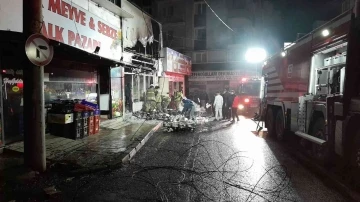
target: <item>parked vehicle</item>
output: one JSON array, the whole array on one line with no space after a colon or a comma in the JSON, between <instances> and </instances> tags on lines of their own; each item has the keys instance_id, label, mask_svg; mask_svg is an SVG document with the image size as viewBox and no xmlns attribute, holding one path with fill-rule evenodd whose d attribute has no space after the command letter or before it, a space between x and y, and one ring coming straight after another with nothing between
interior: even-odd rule
<instances>
[{"instance_id":1,"label":"parked vehicle","mask_svg":"<svg viewBox=\"0 0 360 202\"><path fill-rule=\"evenodd\" d=\"M299 144L306 148L319 163L329 165L337 159L341 159L345 163L350 166L355 179L360 179L360 76L360 31L359 27L360 19L360 10L349 10L315 30L298 40L291 46L265 61L263 68L261 86L261 111L260 115L268 130L268 134L282 140L289 134L298 136L300 140ZM356 7L360 8L360 1L356 1Z\"/></svg>"},{"instance_id":2,"label":"parked vehicle","mask_svg":"<svg viewBox=\"0 0 360 202\"><path fill-rule=\"evenodd\" d=\"M239 93L241 97L241 101L239 106L238 107L238 113L239 115L252 116L256 113L258 113L259 108L260 104L260 89L261 81L259 78L255 78L251 79L243 78L238 90Z\"/></svg>"}]
</instances>

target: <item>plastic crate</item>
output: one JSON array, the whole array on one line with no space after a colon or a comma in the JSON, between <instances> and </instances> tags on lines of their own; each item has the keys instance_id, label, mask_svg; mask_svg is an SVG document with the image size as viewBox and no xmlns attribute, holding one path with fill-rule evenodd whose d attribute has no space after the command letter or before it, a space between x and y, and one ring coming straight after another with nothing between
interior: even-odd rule
<instances>
[{"instance_id":1,"label":"plastic crate","mask_svg":"<svg viewBox=\"0 0 360 202\"><path fill-rule=\"evenodd\" d=\"M99 132L100 120L99 116L95 116L94 123L94 134L97 134Z\"/></svg>"},{"instance_id":2,"label":"plastic crate","mask_svg":"<svg viewBox=\"0 0 360 202\"><path fill-rule=\"evenodd\" d=\"M74 116L74 120L78 120L82 119L82 113L80 112L75 112L72 114L74 114L73 118Z\"/></svg>"},{"instance_id":3,"label":"plastic crate","mask_svg":"<svg viewBox=\"0 0 360 202\"><path fill-rule=\"evenodd\" d=\"M74 120L74 127L77 128L82 128L83 127L83 123L82 119L78 119L80 120Z\"/></svg>"},{"instance_id":4,"label":"plastic crate","mask_svg":"<svg viewBox=\"0 0 360 202\"><path fill-rule=\"evenodd\" d=\"M89 112L87 111L83 111L82 114L82 116L84 119L89 117Z\"/></svg>"},{"instance_id":5,"label":"plastic crate","mask_svg":"<svg viewBox=\"0 0 360 202\"><path fill-rule=\"evenodd\" d=\"M83 125L81 126L85 126L83 127L88 126L89 119L87 118L86 118L82 119L82 121Z\"/></svg>"},{"instance_id":6,"label":"plastic crate","mask_svg":"<svg viewBox=\"0 0 360 202\"><path fill-rule=\"evenodd\" d=\"M89 125L93 125L94 121L94 116L90 116L88 119Z\"/></svg>"},{"instance_id":7,"label":"plastic crate","mask_svg":"<svg viewBox=\"0 0 360 202\"><path fill-rule=\"evenodd\" d=\"M89 134L88 130L89 132L88 128L89 130L88 126L85 126L84 128L83 126L82 137L87 137Z\"/></svg>"},{"instance_id":8,"label":"plastic crate","mask_svg":"<svg viewBox=\"0 0 360 202\"><path fill-rule=\"evenodd\" d=\"M90 135L94 135L95 134L94 131L94 126L92 125L93 126L89 126L88 129L88 134Z\"/></svg>"}]
</instances>

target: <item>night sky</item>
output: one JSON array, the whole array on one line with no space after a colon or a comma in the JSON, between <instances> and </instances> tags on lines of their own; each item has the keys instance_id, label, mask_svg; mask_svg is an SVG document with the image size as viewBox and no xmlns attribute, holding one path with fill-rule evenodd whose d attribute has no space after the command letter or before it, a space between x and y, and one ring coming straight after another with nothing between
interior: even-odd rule
<instances>
[{"instance_id":1,"label":"night sky","mask_svg":"<svg viewBox=\"0 0 360 202\"><path fill-rule=\"evenodd\" d=\"M311 31L314 22L318 20L322 20L326 21L330 20L340 14L341 10L341 4L342 0L269 0L274 3L274 7L277 11L279 9L282 15L282 19L283 23L278 27L280 34L279 39L282 39L284 41L295 41L297 33L307 33Z\"/></svg>"}]
</instances>

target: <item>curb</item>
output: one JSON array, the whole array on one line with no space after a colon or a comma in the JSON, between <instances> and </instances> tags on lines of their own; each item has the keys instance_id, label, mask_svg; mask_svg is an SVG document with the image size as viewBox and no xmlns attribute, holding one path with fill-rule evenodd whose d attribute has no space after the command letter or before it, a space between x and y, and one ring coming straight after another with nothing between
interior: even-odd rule
<instances>
[{"instance_id":1,"label":"curb","mask_svg":"<svg viewBox=\"0 0 360 202\"><path fill-rule=\"evenodd\" d=\"M121 161L123 163L128 163L142 147L152 136L158 129L162 126L163 122L160 122L137 144Z\"/></svg>"}]
</instances>

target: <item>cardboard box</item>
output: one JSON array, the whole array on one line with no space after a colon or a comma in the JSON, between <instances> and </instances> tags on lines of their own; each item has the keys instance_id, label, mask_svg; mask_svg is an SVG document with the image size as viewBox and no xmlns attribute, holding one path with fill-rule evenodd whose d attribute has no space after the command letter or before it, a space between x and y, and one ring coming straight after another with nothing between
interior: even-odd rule
<instances>
[{"instance_id":1,"label":"cardboard box","mask_svg":"<svg viewBox=\"0 0 360 202\"><path fill-rule=\"evenodd\" d=\"M49 113L47 117L48 121L48 123L65 124L73 123L74 119L74 117L72 113L70 114L55 114Z\"/></svg>"}]
</instances>

